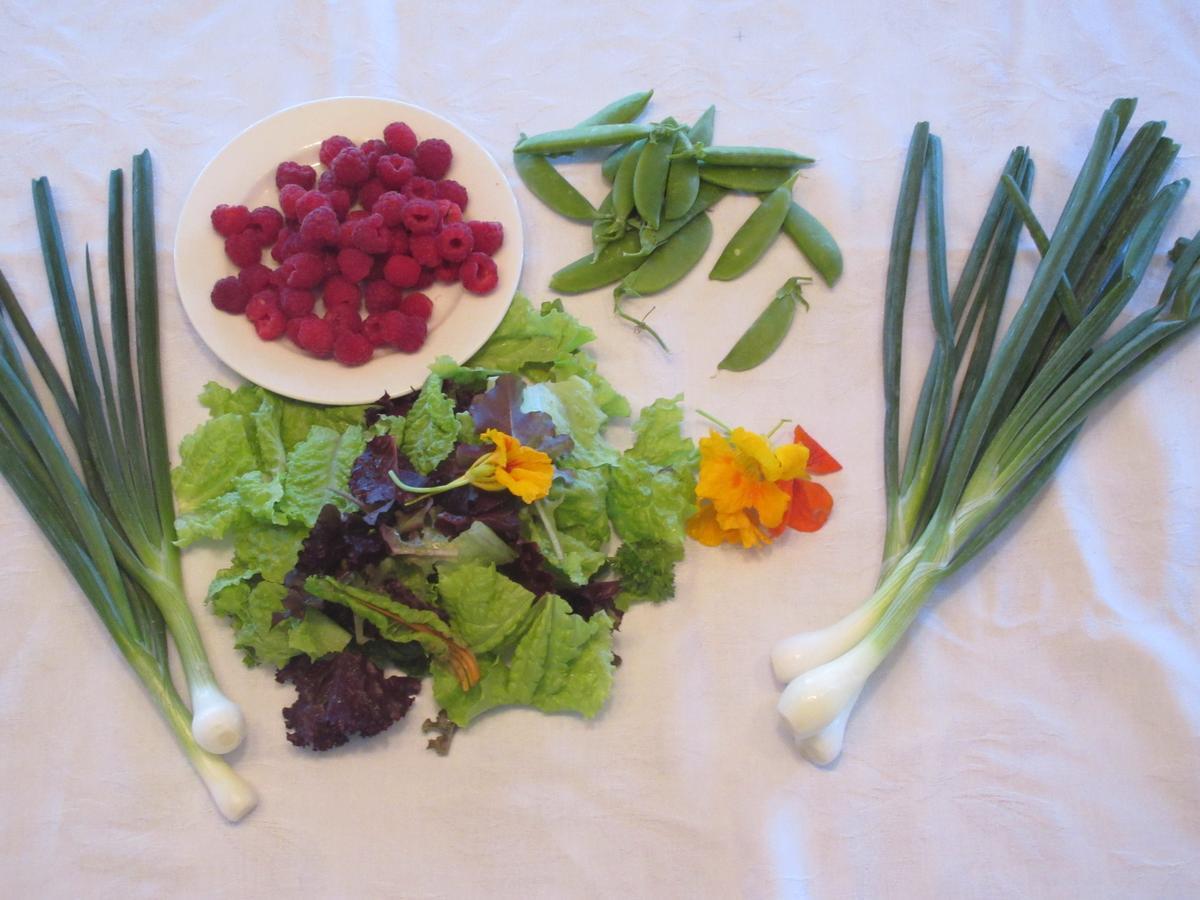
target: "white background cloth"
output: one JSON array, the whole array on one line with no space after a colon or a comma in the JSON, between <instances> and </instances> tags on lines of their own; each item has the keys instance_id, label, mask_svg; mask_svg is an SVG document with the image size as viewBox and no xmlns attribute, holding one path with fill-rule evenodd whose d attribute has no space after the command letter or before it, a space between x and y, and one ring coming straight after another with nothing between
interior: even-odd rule
<instances>
[{"instance_id":1,"label":"white background cloth","mask_svg":"<svg viewBox=\"0 0 1200 900\"><path fill-rule=\"evenodd\" d=\"M50 175L73 260L104 239L106 173L148 146L156 164L168 425L173 445L205 415L195 398L206 380L235 380L189 329L176 300L170 252L180 205L199 170L229 138L260 118L294 103L334 95L373 95L420 103L476 134L510 174L515 136L569 125L619 95L653 86L651 117L693 118L714 102L720 142L790 146L818 157L796 194L841 240L847 271L834 291L816 283L782 351L752 374L715 373L715 364L786 276L808 270L785 240L746 276L730 284L707 281L705 272L754 201L725 199L713 215L716 234L705 263L651 307L670 356L612 319L607 291L567 299L567 309L596 329L601 368L638 406L683 390L690 406L760 431L786 416L804 424L846 467L826 480L838 505L820 534L790 535L765 552L690 547L674 602L629 613L616 641L622 661L611 700L594 722L521 710L488 715L457 737L448 759L426 752L419 722L433 711L427 688L409 718L383 736L319 756L286 743L279 711L293 692L240 662L227 627L200 605L222 549L188 551L185 566L200 625L222 684L246 709L251 735L232 760L261 793L261 806L237 827L223 822L75 587L7 487L0 488L0 735L0 892L7 896L805 897L928 896L1195 896L1200 890L1200 402L1200 340L1167 354L1101 407L1046 493L1006 536L946 585L860 701L840 763L824 771L802 762L779 724L766 654L776 638L837 619L871 591L882 541L880 324L887 248L904 151L914 121L928 119L944 144L952 279L1010 148L1027 143L1039 167L1033 206L1053 224L1102 110L1117 96L1140 97L1135 124L1162 117L1184 149L1171 175L1200 178L1200 13L1191 2L717 3L171 4L106 5L8 0L0 7L0 162L0 262L44 338L54 334L28 188L31 177ZM588 249L587 229L550 213L518 185L528 250L521 285L535 300L547 299L550 273ZM931 332L921 291L911 304L907 389L923 374ZM1170 237L1200 228L1200 195L1181 207ZM593 166L568 172L598 202L603 188ZM1028 280L1037 252L1024 240L1012 295ZM1160 259L1143 285L1143 306L1165 277Z\"/></svg>"}]
</instances>

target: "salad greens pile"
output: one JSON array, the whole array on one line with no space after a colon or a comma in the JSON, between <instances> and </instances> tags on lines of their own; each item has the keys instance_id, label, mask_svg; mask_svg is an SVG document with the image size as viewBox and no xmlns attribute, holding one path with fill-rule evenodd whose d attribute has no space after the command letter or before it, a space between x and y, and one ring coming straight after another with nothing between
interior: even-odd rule
<instances>
[{"instance_id":1,"label":"salad greens pile","mask_svg":"<svg viewBox=\"0 0 1200 900\"><path fill-rule=\"evenodd\" d=\"M613 630L631 604L674 596L674 567L683 557L684 523L693 508L698 451L682 434L681 397L656 400L635 418L633 446L621 453L605 437L606 425L632 412L583 348L595 335L553 302L537 308L519 294L493 337L465 365L440 357L420 392L368 406L326 408L289 400L250 384L232 390L210 383L199 398L211 417L181 443L181 464L173 472L180 544L223 538L232 543L233 559L212 581L208 595L214 612L229 618L247 665L275 665L279 680L295 684L300 698L283 713L292 743L323 750L387 728L407 711L424 675L431 675L434 696L449 722L461 727L491 708L513 704L593 715L603 706L613 684ZM444 484L461 475L487 450L478 436L488 429L500 430L553 459L554 477L549 495L530 504L507 492L486 492L468 484L430 497L404 490Z\"/></svg>"}]
</instances>

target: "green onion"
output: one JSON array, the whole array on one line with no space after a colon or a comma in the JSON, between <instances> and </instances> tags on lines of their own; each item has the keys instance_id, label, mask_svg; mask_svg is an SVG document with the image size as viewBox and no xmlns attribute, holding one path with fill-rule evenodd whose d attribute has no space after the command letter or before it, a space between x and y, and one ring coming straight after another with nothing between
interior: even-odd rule
<instances>
[{"instance_id":1,"label":"green onion","mask_svg":"<svg viewBox=\"0 0 1200 900\"><path fill-rule=\"evenodd\" d=\"M54 365L1 271L0 280L0 418L0 469L75 579L127 661L144 684L223 814L238 820L257 802L253 791L218 755L238 747L245 731L241 712L218 688L184 594L170 480L159 355L158 308L152 174L148 151L134 158L132 183L134 289L132 342L124 260L123 174L119 169L110 175L108 245L112 346L105 346L89 250L85 255L91 348L68 266L49 183L44 177L33 182L34 205L50 291L67 363L66 380ZM52 424L23 360L18 339L49 392L67 435L64 443ZM191 712L175 688L167 665L168 633L176 648L190 689Z\"/></svg>"},{"instance_id":2,"label":"green onion","mask_svg":"<svg viewBox=\"0 0 1200 900\"><path fill-rule=\"evenodd\" d=\"M824 765L839 755L848 717L865 684L894 647L937 586L1003 532L1051 478L1098 403L1200 322L1200 236L1176 244L1172 271L1157 303L1110 334L1110 328L1132 299L1188 186L1187 180L1161 184L1180 148L1163 135L1163 122L1142 126L1115 162L1111 162L1136 104L1119 99L1103 116L1082 169L1052 233L1041 227L1029 201L1033 165L1023 147L1010 156L954 292L948 287L940 141L920 122L911 139L896 212L885 296L884 341L886 534L881 577L870 599L835 625L781 641L771 654L776 677L787 683L778 706L807 758ZM910 427L906 453L900 453L900 387L902 328L912 245L922 194L927 229L929 299L936 340ZM995 342L1022 225L1029 230L1042 258L1007 331Z\"/></svg>"}]
</instances>

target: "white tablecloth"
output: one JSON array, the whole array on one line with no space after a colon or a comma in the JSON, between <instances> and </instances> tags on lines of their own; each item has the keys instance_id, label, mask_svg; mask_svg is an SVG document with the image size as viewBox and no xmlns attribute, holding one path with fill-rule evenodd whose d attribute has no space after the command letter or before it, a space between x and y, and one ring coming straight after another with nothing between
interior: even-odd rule
<instances>
[{"instance_id":1,"label":"white tablecloth","mask_svg":"<svg viewBox=\"0 0 1200 900\"><path fill-rule=\"evenodd\" d=\"M804 423L846 466L826 481L838 504L827 528L756 553L691 546L674 603L630 612L616 642L622 662L610 703L595 721L516 710L488 716L457 737L448 759L425 751L419 724L433 707L427 690L407 720L384 736L319 756L286 743L279 712L292 691L240 663L225 625L200 606L220 549L188 551L186 574L216 671L249 716L250 738L232 759L262 795L261 807L237 827L222 821L80 595L6 486L0 490L0 735L0 893L8 897L575 896L1195 896L1200 889L1200 449L1200 341L1170 352L1103 405L1047 492L1004 538L945 586L862 699L839 764L822 771L800 760L779 724L766 652L777 637L834 620L871 590L882 540L880 321L887 249L903 154L913 122L927 118L944 141L952 274L957 270L1009 148L1028 143L1039 166L1033 204L1048 224L1055 220L1101 112L1115 96L1140 97L1136 121L1162 117L1184 147L1173 175L1200 178L1200 12L1189 2L828 4L721 3L265 4L242 3L113 5L9 0L2 9L0 260L44 337L54 334L27 185L33 176L51 175L71 253L103 243L106 172L148 146L156 163L168 428L173 444L204 417L195 397L206 380L234 378L201 344L177 305L169 251L181 202L201 167L233 134L283 106L335 94L395 97L437 110L477 136L509 172L516 134L569 125L620 94L653 86L652 116L693 117L714 102L722 142L792 146L819 158L796 192L842 241L847 271L834 291L816 284L783 350L751 375L715 374L715 363L786 276L804 270L793 248L780 241L758 267L732 285L706 281L706 264L652 306L670 356L613 320L606 291L567 300L569 310L596 329L602 370L639 405L677 392L718 417L764 431L783 416ZM587 249L587 230L558 218L518 187L528 249L521 287L544 300L550 273ZM754 201L738 197L719 204L709 265ZM926 314L915 302L907 387L916 384L930 340ZM1171 236L1200 227L1200 198L1187 198ZM577 167L570 176L599 199L599 176ZM1026 240L1015 279L1024 284L1037 256ZM1143 290L1152 297L1166 267L1158 260Z\"/></svg>"}]
</instances>

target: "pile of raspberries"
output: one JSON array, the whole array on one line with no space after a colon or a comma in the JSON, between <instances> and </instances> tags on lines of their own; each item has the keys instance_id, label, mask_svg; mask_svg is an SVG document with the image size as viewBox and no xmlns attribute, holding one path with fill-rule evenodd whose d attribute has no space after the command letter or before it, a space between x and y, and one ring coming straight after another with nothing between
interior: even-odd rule
<instances>
[{"instance_id":1,"label":"pile of raspberries","mask_svg":"<svg viewBox=\"0 0 1200 900\"><path fill-rule=\"evenodd\" d=\"M500 222L464 220L469 194L461 184L445 177L452 164L452 148L437 137L419 141L409 125L397 121L384 128L383 137L357 145L342 134L325 138L318 152L323 171L292 161L280 162L275 174L280 208L220 204L211 213L212 228L224 239L225 253L240 271L216 281L210 297L215 308L249 318L261 340L272 341L285 336L307 353L354 367L368 362L377 349L391 348L412 354L424 344L434 304L424 291L434 284L460 282L468 292L483 295L497 287L498 271L493 257L504 240ZM277 265L274 269L262 261L264 250Z\"/></svg>"}]
</instances>

